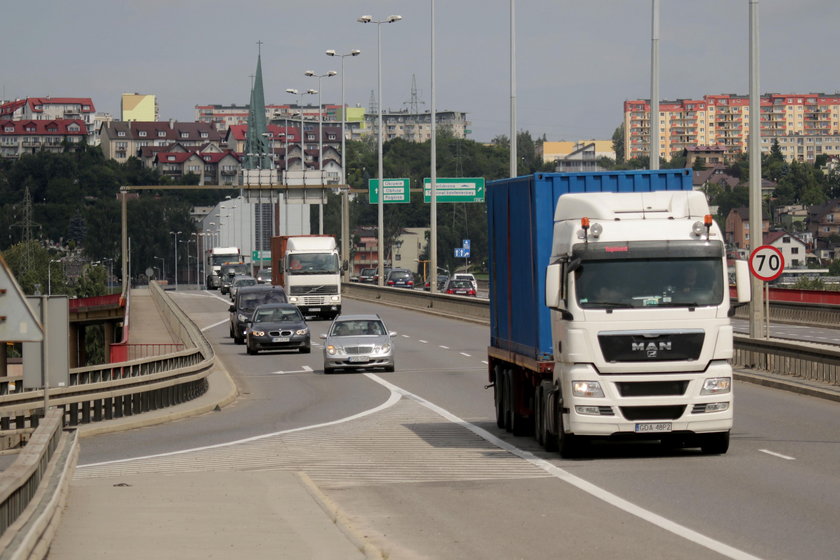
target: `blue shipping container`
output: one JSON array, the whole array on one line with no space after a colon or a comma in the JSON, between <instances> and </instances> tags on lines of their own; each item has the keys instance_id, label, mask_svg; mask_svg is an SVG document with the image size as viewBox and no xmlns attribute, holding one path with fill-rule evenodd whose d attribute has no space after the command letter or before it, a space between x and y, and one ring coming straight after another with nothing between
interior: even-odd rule
<instances>
[{"instance_id":1,"label":"blue shipping container","mask_svg":"<svg viewBox=\"0 0 840 560\"><path fill-rule=\"evenodd\" d=\"M692 169L650 170L573 173L542 173L488 182L486 190L488 225L491 345L540 361L551 361L553 357L549 311L544 302L545 272L551 255L553 231L553 219L557 202L561 195L568 193L601 192L647 192L663 190L692 190Z\"/></svg>"}]
</instances>

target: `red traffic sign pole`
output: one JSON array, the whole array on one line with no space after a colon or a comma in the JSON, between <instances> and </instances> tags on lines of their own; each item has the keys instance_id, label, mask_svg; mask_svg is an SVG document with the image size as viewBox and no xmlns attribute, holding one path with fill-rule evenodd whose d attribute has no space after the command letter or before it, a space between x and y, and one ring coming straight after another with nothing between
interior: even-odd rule
<instances>
[{"instance_id":1,"label":"red traffic sign pole","mask_svg":"<svg viewBox=\"0 0 840 560\"><path fill-rule=\"evenodd\" d=\"M762 245L753 250L749 257L749 266L751 274L758 279L767 282L774 280L780 276L784 269L784 258L780 249L770 245Z\"/></svg>"}]
</instances>

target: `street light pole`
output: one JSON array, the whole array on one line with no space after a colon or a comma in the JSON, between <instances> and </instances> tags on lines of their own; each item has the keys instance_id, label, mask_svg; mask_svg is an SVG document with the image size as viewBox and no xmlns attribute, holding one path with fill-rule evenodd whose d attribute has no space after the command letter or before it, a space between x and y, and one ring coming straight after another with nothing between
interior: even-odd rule
<instances>
[{"instance_id":1,"label":"street light pole","mask_svg":"<svg viewBox=\"0 0 840 560\"><path fill-rule=\"evenodd\" d=\"M287 88L286 92L293 94L298 96L298 107L300 111L301 122L300 127L300 136L301 152L300 157L304 188L306 184L305 175L306 166L305 161L305 146L304 123L304 113L302 105L302 96L306 94L315 94L319 92L311 88L305 91L301 91L291 88ZM288 223L288 187L286 190L286 213L286 235L290 235Z\"/></svg>"},{"instance_id":2,"label":"street light pole","mask_svg":"<svg viewBox=\"0 0 840 560\"><path fill-rule=\"evenodd\" d=\"M344 58L348 56L358 56L361 50L355 49L350 52L345 54L337 54L335 50L326 50L327 56L339 56L341 60L341 104L342 108L341 127L341 183L344 187L342 191L341 230L341 250L342 258L349 262L349 208L348 191L346 177L346 162L345 133L346 112L344 80ZM349 266L343 272L343 281L348 282L350 278L350 271Z\"/></svg>"},{"instance_id":3,"label":"street light pole","mask_svg":"<svg viewBox=\"0 0 840 560\"><path fill-rule=\"evenodd\" d=\"M310 77L314 77L318 79L318 104L319 108L318 115L319 129L318 127L319 143L319 167L320 183L322 186L321 201L319 204L319 234L323 236L323 192L324 178L323 173L324 169L323 160L323 136L322 129L323 117L321 95L321 78L326 77L333 77L338 73L334 71L330 71L325 74L318 75L313 70L306 70L305 76Z\"/></svg>"},{"instance_id":4,"label":"street light pole","mask_svg":"<svg viewBox=\"0 0 840 560\"><path fill-rule=\"evenodd\" d=\"M178 288L178 240L177 236L183 232L179 231L176 232L170 232L170 234L174 235L175 239L174 254L174 263L175 267L174 269L175 287L176 292Z\"/></svg>"},{"instance_id":5,"label":"street light pole","mask_svg":"<svg viewBox=\"0 0 840 560\"><path fill-rule=\"evenodd\" d=\"M161 279L159 280L165 280L165 259L163 258L154 256L153 258L156 259L161 260Z\"/></svg>"},{"instance_id":6,"label":"street light pole","mask_svg":"<svg viewBox=\"0 0 840 560\"><path fill-rule=\"evenodd\" d=\"M402 17L398 15L391 15L384 20L375 20L369 15L358 17L357 21L363 23L377 23L378 77L378 128L377 132L378 156L378 202L377 206L378 226L378 245L377 249L378 267L378 286L384 286L384 206L383 202L384 196L383 158L382 117L383 106L382 99L381 44L381 24L400 21Z\"/></svg>"}]
</instances>

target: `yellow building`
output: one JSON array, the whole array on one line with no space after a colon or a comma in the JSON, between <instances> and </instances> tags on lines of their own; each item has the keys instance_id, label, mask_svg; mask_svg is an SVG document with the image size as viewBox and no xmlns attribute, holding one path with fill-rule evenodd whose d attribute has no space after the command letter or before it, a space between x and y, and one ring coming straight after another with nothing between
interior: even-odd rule
<instances>
[{"instance_id":1,"label":"yellow building","mask_svg":"<svg viewBox=\"0 0 840 560\"><path fill-rule=\"evenodd\" d=\"M579 140L577 141L546 141L542 143L542 157L543 163L551 163L559 159L565 158L582 147L591 144L595 144L595 158L606 157L615 160L616 155L613 149L612 140Z\"/></svg>"},{"instance_id":2,"label":"yellow building","mask_svg":"<svg viewBox=\"0 0 840 560\"><path fill-rule=\"evenodd\" d=\"M134 93L124 93L121 98L121 120L124 122L134 121L135 122L156 122L159 120L158 107L155 95L146 95Z\"/></svg>"}]
</instances>

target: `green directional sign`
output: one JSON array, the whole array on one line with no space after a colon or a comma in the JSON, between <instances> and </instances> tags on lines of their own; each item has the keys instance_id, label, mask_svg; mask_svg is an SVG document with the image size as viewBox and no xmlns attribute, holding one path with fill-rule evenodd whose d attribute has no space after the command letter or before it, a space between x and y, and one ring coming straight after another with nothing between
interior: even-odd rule
<instances>
[{"instance_id":1,"label":"green directional sign","mask_svg":"<svg viewBox=\"0 0 840 560\"><path fill-rule=\"evenodd\" d=\"M384 185L383 192L384 190L383 204L394 203L410 203L410 178L388 179L383 179ZM378 191L379 179L369 179L369 203L374 204L379 204Z\"/></svg>"},{"instance_id":2,"label":"green directional sign","mask_svg":"<svg viewBox=\"0 0 840 560\"><path fill-rule=\"evenodd\" d=\"M484 202L485 198L485 179L481 177L479 178L437 178L436 183L436 202ZM431 178L424 178L424 200L427 204L431 202Z\"/></svg>"}]
</instances>

